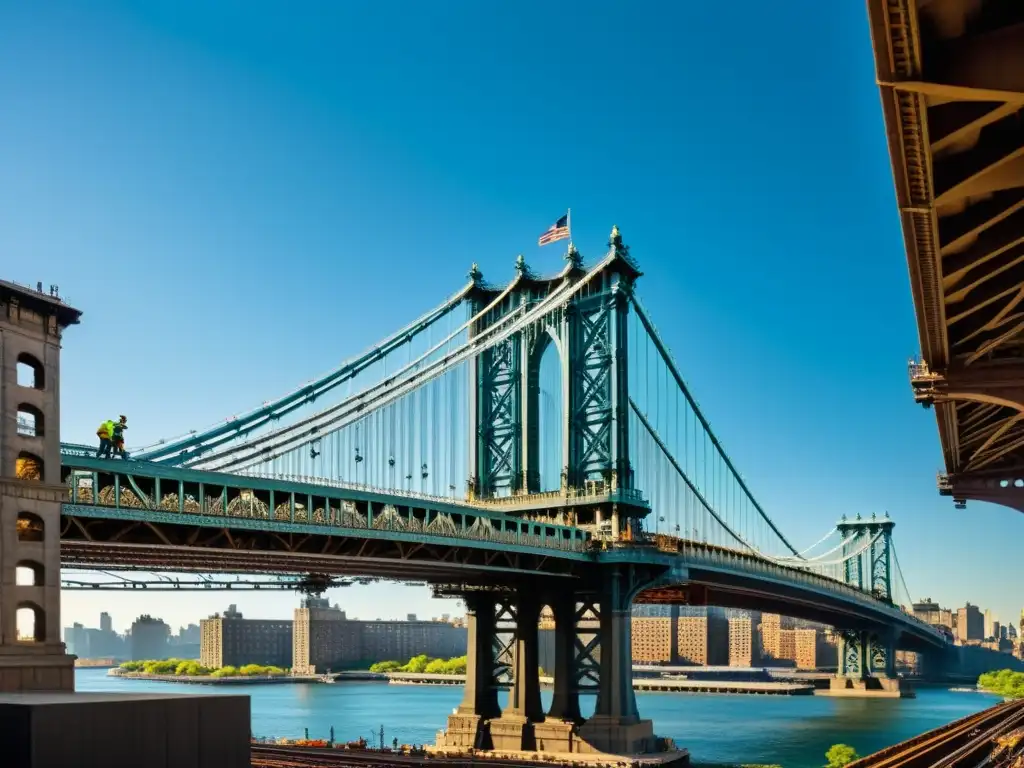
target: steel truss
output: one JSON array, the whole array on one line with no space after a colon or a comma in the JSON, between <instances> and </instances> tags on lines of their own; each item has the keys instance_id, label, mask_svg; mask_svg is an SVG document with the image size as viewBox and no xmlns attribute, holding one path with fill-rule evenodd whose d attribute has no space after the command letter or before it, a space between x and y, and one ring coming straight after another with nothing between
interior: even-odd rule
<instances>
[{"instance_id":1,"label":"steel truss","mask_svg":"<svg viewBox=\"0 0 1024 768\"><path fill-rule=\"evenodd\" d=\"M508 546L472 547L453 539L451 545L354 536L280 532L231 527L231 519L221 518L222 526L187 524L184 519L170 523L166 522L85 517L70 514L74 507L65 505L61 533L61 562L66 566L116 570L133 568L164 572L276 574L314 573L332 575L355 575L430 581L455 580L487 585L501 584L522 575L539 573L547 577L575 577L587 561L515 551Z\"/></svg>"},{"instance_id":2,"label":"steel truss","mask_svg":"<svg viewBox=\"0 0 1024 768\"><path fill-rule=\"evenodd\" d=\"M351 579L331 577L297 577L259 578L251 576L237 576L232 580L225 575L199 574L187 577L156 574L122 577L115 573L100 572L105 580L68 577L74 571L65 567L62 571L61 590L96 591L128 591L137 590L178 592L201 591L287 591L320 594L330 588L350 586L356 582Z\"/></svg>"}]
</instances>

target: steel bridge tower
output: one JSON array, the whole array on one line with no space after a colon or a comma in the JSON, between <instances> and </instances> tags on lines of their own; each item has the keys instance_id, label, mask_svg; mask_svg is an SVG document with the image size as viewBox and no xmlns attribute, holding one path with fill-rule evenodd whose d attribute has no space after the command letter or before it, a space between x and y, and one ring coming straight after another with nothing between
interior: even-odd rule
<instances>
[{"instance_id":1,"label":"steel bridge tower","mask_svg":"<svg viewBox=\"0 0 1024 768\"><path fill-rule=\"evenodd\" d=\"M563 271L551 280L534 276L520 256L515 280L503 299L485 312L504 292L486 285L474 266L470 339L516 312L536 306L567 282L589 281L533 323L481 354L471 367L468 497L540 519L580 526L614 549L640 543L643 519L651 510L634 483L629 428L628 316L634 283L641 274L616 228L612 230L605 264L598 272L586 273L579 253L570 242ZM539 579L480 589L457 584L437 592L460 597L467 603L468 661L465 697L450 719L442 743L453 747L630 753L651 751L655 744L652 722L639 717L632 685L631 608L635 595L663 572L635 562L627 555L622 562L598 565L571 588ZM540 423L541 358L554 346L561 369L560 417L561 470L557 490L545 491L541 484ZM543 606L549 606L555 620L556 648L555 690L551 708L546 713L541 704L537 662L538 623ZM595 714L585 722L579 713L579 694L597 694ZM509 704L503 709L498 705L498 689L509 687Z\"/></svg>"},{"instance_id":2,"label":"steel bridge tower","mask_svg":"<svg viewBox=\"0 0 1024 768\"><path fill-rule=\"evenodd\" d=\"M469 435L470 498L524 507L535 496L537 511L550 506L551 493L541 495L540 436L540 367L546 351L553 346L558 356L561 372L560 415L561 448L559 489L560 507L573 506L572 521L584 528L608 528L612 540L636 538L643 517L651 511L634 485L628 425L629 381L627 320L635 281L641 275L615 227L609 242L611 261L588 285L526 328L489 349L471 363ZM516 263L517 276L512 288L498 305L483 313L502 292L485 284L475 265L470 275L475 284L470 300L474 318L469 339L516 311L525 311L541 302L564 283L580 281L586 275L579 252L570 242L566 256L567 266L554 278L537 278L520 255ZM587 505L574 505L572 499L588 498Z\"/></svg>"},{"instance_id":3,"label":"steel bridge tower","mask_svg":"<svg viewBox=\"0 0 1024 768\"><path fill-rule=\"evenodd\" d=\"M895 524L886 513L881 519L874 515L869 519L863 519L859 514L855 520L844 519L836 525L843 542L844 578L845 583L889 603L893 603L892 576L892 532ZM832 681L832 688L847 689L868 688L899 689L899 682L895 673L895 660L896 638L892 629L879 627L864 628L858 627L840 630L839 665L837 678Z\"/></svg>"}]
</instances>

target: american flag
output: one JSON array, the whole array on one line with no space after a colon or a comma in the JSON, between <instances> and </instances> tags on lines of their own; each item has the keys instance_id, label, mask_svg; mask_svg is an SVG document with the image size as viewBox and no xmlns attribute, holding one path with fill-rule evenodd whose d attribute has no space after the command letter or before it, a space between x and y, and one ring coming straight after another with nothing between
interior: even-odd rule
<instances>
[{"instance_id":1,"label":"american flag","mask_svg":"<svg viewBox=\"0 0 1024 768\"><path fill-rule=\"evenodd\" d=\"M568 215L564 215L559 220L540 236L538 243L539 246L547 245L570 237L568 222Z\"/></svg>"}]
</instances>

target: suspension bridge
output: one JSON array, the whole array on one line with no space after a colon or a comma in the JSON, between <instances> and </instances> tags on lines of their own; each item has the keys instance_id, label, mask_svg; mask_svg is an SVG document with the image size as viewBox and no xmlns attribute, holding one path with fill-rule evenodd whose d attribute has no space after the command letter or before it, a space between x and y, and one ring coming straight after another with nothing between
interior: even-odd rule
<instances>
[{"instance_id":1,"label":"suspension bridge","mask_svg":"<svg viewBox=\"0 0 1024 768\"><path fill-rule=\"evenodd\" d=\"M293 391L220 423L136 449L129 460L98 458L94 447L58 442L59 480L68 490L60 511L60 563L67 569L191 573L185 585L199 590L244 574L246 586L274 583L252 576L280 576L284 584L316 592L354 578L386 578L432 584L437 595L459 596L466 602L470 657L466 697L443 737L448 746L527 750L541 740L552 750L646 751L655 748L652 724L639 718L631 684L630 607L635 602L689 603L773 611L832 624L842 635L839 687L898 689L893 667L896 648L937 653L947 644L943 634L900 609L911 602L895 555L892 519L873 515L841 520L813 546L798 550L754 497L687 387L675 360L636 293L640 268L614 228L605 255L588 267L571 243L558 274L539 277L519 257L510 283L491 286L474 265L464 287L437 307L363 353ZM545 604L553 609L560 646L553 707L542 711L536 661L538 615ZM49 481L37 442L54 440L53 432L34 434L32 424L18 432L19 471ZM28 511L18 519L26 541L46 539L44 521ZM120 576L94 585L73 578L70 587L123 589L133 578ZM583 723L577 696L597 692L597 714ZM503 712L497 705L498 679L510 681L510 704ZM577 625L599 619L597 637L584 642ZM179 588L160 577L153 587Z\"/></svg>"}]
</instances>

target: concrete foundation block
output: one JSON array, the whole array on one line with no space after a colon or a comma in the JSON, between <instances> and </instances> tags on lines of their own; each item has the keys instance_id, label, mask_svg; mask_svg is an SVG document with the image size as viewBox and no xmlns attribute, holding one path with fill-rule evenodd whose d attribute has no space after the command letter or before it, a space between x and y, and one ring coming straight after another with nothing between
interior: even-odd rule
<instances>
[{"instance_id":1,"label":"concrete foundation block","mask_svg":"<svg viewBox=\"0 0 1024 768\"><path fill-rule=\"evenodd\" d=\"M621 718L595 715L578 727L578 737L574 751L583 753L592 752L620 755L631 755L649 753L657 749L657 741L651 720L625 720Z\"/></svg>"},{"instance_id":2,"label":"concrete foundation block","mask_svg":"<svg viewBox=\"0 0 1024 768\"><path fill-rule=\"evenodd\" d=\"M499 751L530 751L535 749L535 742L533 724L524 717L502 715L504 716L490 721L490 732L493 749Z\"/></svg>"},{"instance_id":3,"label":"concrete foundation block","mask_svg":"<svg viewBox=\"0 0 1024 768\"><path fill-rule=\"evenodd\" d=\"M575 722L548 718L541 722L533 723L536 750L541 753L569 753L574 751L575 732L576 728Z\"/></svg>"},{"instance_id":4,"label":"concrete foundation block","mask_svg":"<svg viewBox=\"0 0 1024 768\"><path fill-rule=\"evenodd\" d=\"M144 765L165 768L250 768L250 704L248 696L61 693L0 694L0 754L4 768L81 768L86 765L107 768L137 768Z\"/></svg>"},{"instance_id":5,"label":"concrete foundation block","mask_svg":"<svg viewBox=\"0 0 1024 768\"><path fill-rule=\"evenodd\" d=\"M890 698L914 698L915 694L909 682L901 678L878 677L856 678L849 678L839 676L829 679L829 689L816 691L816 695L825 695L837 697Z\"/></svg>"},{"instance_id":6,"label":"concrete foundation block","mask_svg":"<svg viewBox=\"0 0 1024 768\"><path fill-rule=\"evenodd\" d=\"M462 750L475 749L490 749L491 743L488 722L478 714L453 714L448 716L446 730L439 734L437 748Z\"/></svg>"}]
</instances>

